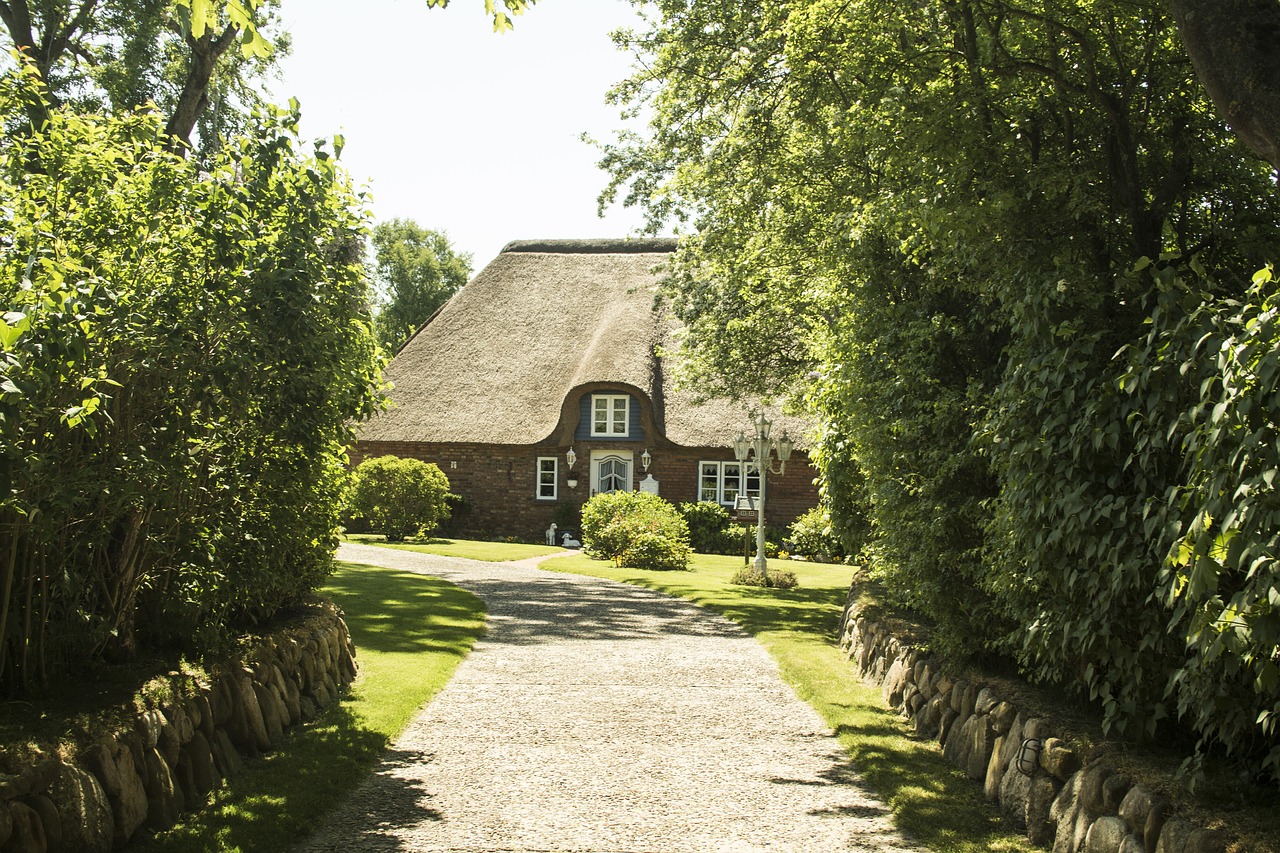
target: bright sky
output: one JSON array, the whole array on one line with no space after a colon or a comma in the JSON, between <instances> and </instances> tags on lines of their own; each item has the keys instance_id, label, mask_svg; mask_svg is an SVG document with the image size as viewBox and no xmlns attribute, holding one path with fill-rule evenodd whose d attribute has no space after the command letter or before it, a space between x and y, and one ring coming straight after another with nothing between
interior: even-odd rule
<instances>
[{"instance_id":1,"label":"bright sky","mask_svg":"<svg viewBox=\"0 0 1280 853\"><path fill-rule=\"evenodd\" d=\"M515 30L495 35L482 0L453 0L446 9L428 9L424 0L283 0L282 18L293 39L293 53L283 61L282 79L271 87L273 100L283 103L291 96L300 100L306 137L345 135L346 145L341 159L358 184L370 188L375 219L412 218L424 227L446 232L457 250L472 253L474 269L481 269L511 239L624 237L640 225L639 212L616 205L598 219L596 197L607 181L594 148L578 140L582 132L606 141L622 123L615 108L603 103L608 87L628 74L632 59L614 48L608 33L639 20L626 0L543 0L515 21Z\"/></svg>"}]
</instances>

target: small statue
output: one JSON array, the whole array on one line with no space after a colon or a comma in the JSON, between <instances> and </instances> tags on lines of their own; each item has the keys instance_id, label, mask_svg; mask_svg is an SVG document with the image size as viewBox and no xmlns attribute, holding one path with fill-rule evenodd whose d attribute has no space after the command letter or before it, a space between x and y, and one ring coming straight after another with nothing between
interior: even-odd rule
<instances>
[{"instance_id":1,"label":"small statue","mask_svg":"<svg viewBox=\"0 0 1280 853\"><path fill-rule=\"evenodd\" d=\"M550 546L554 546L556 542L556 534L557 526L553 521L546 533L546 544Z\"/></svg>"},{"instance_id":2,"label":"small statue","mask_svg":"<svg viewBox=\"0 0 1280 853\"><path fill-rule=\"evenodd\" d=\"M575 548L573 549L581 548L581 542L573 538L571 533L566 532L562 538L562 546L566 548Z\"/></svg>"}]
</instances>

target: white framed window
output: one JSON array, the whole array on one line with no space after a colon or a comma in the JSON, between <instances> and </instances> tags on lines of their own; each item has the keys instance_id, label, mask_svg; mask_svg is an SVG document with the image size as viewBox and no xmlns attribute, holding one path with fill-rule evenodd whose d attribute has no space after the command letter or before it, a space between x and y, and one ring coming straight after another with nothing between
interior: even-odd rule
<instances>
[{"instance_id":1,"label":"white framed window","mask_svg":"<svg viewBox=\"0 0 1280 853\"><path fill-rule=\"evenodd\" d=\"M540 500L556 500L558 496L558 457L538 457L537 462L537 482L536 497Z\"/></svg>"},{"instance_id":2,"label":"white framed window","mask_svg":"<svg viewBox=\"0 0 1280 853\"><path fill-rule=\"evenodd\" d=\"M592 414L591 437L627 437L629 433L629 420L630 398L626 395L597 394L592 396Z\"/></svg>"},{"instance_id":3,"label":"white framed window","mask_svg":"<svg viewBox=\"0 0 1280 853\"><path fill-rule=\"evenodd\" d=\"M718 503L732 507L740 494L751 497L759 497L760 491L759 475L754 463L724 462L703 461L699 463L699 481L698 500Z\"/></svg>"}]
</instances>

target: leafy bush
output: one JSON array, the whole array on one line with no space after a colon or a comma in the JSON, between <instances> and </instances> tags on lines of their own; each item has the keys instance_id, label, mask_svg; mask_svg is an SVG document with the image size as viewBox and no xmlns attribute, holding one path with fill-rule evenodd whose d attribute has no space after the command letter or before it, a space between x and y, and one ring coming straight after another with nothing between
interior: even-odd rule
<instances>
[{"instance_id":1,"label":"leafy bush","mask_svg":"<svg viewBox=\"0 0 1280 853\"><path fill-rule=\"evenodd\" d=\"M737 522L730 524L720 535L717 549L706 552L723 555L734 556L754 549L754 529L743 524ZM766 541L766 553L769 545Z\"/></svg>"},{"instance_id":2,"label":"leafy bush","mask_svg":"<svg viewBox=\"0 0 1280 853\"><path fill-rule=\"evenodd\" d=\"M365 460L352 473L349 501L353 515L368 521L373 531L383 533L389 541L400 541L409 536L430 534L450 514L449 480L436 464L388 455Z\"/></svg>"},{"instance_id":3,"label":"leafy bush","mask_svg":"<svg viewBox=\"0 0 1280 853\"><path fill-rule=\"evenodd\" d=\"M26 121L31 106L49 107L39 76L28 65L0 78L0 123L27 131L5 134L0 154L4 238L0 240L0 543L0 602L0 692L14 692L74 664L106 656L123 660L148 646L201 652L228 641L232 633L298 600L330 572L352 424L375 410L379 363L367 316L368 294L360 263L365 219L333 153L298 141L296 109L255 116L251 133L198 162L171 153L161 120L149 113L106 116L53 108L37 134Z\"/></svg>"},{"instance_id":4,"label":"leafy bush","mask_svg":"<svg viewBox=\"0 0 1280 853\"><path fill-rule=\"evenodd\" d=\"M754 528L732 521L729 513L722 505L713 502L701 501L697 502L682 502L677 508L689 526L691 548L698 553L734 556L743 553L745 541L754 542ZM766 543L766 552L775 557L779 548L774 544ZM767 529L767 533L776 541L777 537L774 531ZM753 544L746 547L754 548Z\"/></svg>"},{"instance_id":5,"label":"leafy bush","mask_svg":"<svg viewBox=\"0 0 1280 853\"><path fill-rule=\"evenodd\" d=\"M814 557L828 557L836 559L843 557L843 546L834 534L826 511L820 508L813 508L796 519L791 525L789 540L792 546L793 553Z\"/></svg>"},{"instance_id":6,"label":"leafy bush","mask_svg":"<svg viewBox=\"0 0 1280 853\"><path fill-rule=\"evenodd\" d=\"M593 496L582 508L582 541L587 552L597 558L614 560L617 565L644 569L677 570L687 568L691 555L688 525L674 506L658 496L643 492L616 492Z\"/></svg>"},{"instance_id":7,"label":"leafy bush","mask_svg":"<svg viewBox=\"0 0 1280 853\"><path fill-rule=\"evenodd\" d=\"M581 507L568 501L561 501L556 504L553 514L552 521L557 525L557 529L561 532L578 531L581 526Z\"/></svg>"},{"instance_id":8,"label":"leafy bush","mask_svg":"<svg viewBox=\"0 0 1280 853\"><path fill-rule=\"evenodd\" d=\"M721 553L717 549L722 543L722 539L729 526L730 518L728 511L720 504L709 501L681 502L677 508L689 527L690 544L693 550L700 553Z\"/></svg>"}]
</instances>

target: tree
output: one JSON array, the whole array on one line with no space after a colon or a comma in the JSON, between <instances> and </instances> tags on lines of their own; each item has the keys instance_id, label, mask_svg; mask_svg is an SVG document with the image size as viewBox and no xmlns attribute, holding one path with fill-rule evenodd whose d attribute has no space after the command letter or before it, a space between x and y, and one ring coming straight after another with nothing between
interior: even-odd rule
<instances>
[{"instance_id":1,"label":"tree","mask_svg":"<svg viewBox=\"0 0 1280 853\"><path fill-rule=\"evenodd\" d=\"M1251 150L1280 170L1280 55L1275 48L1280 35L1280 4L1273 0L1168 0L1169 7L1177 24L1182 40L1203 84L1221 115Z\"/></svg>"},{"instance_id":2,"label":"tree","mask_svg":"<svg viewBox=\"0 0 1280 853\"><path fill-rule=\"evenodd\" d=\"M626 108L651 110L650 135L625 137L603 149L614 192L646 207L655 225L673 217L696 230L681 246L666 295L685 328L686 376L699 387L742 396L788 393L805 398L824 425L815 452L837 529L862 505L870 506L872 565L900 600L938 623L937 645L952 654L1010 654L1032 678L1082 686L1118 730L1146 732L1206 691L1184 684L1190 666L1246 714L1270 707L1275 692L1252 693L1248 674L1186 648L1200 622L1165 604L1181 587L1165 561L1193 511L1175 497L1187 477L1177 426L1196 385L1187 378L1148 393L1125 381L1137 352L1126 349L1208 299L1245 296L1237 270L1263 264L1280 218L1271 172L1246 154L1208 106L1161 1L1009 2L1002 0L794 0L753 10L709 0L669 0L648 32L620 35L645 70L615 88L613 98ZM1249 739L1221 717L1187 724L1242 747Z\"/></svg>"},{"instance_id":3,"label":"tree","mask_svg":"<svg viewBox=\"0 0 1280 853\"><path fill-rule=\"evenodd\" d=\"M200 165L167 150L168 136L154 113L81 114L44 103L41 132L6 136L0 146L0 193L7 213L0 248L0 557L0 690L17 691L85 661L126 658L144 647L198 653L225 648L229 635L288 606L319 585L331 569L352 425L377 409L380 361L369 329L367 284L359 261L366 230L358 199L330 150L298 140L296 109L258 115L252 132ZM38 70L28 65L0 78L0 122L12 121L44 93Z\"/></svg>"},{"instance_id":4,"label":"tree","mask_svg":"<svg viewBox=\"0 0 1280 853\"><path fill-rule=\"evenodd\" d=\"M470 255L456 253L443 233L424 229L411 220L398 218L377 225L373 230L371 240L374 252L374 259L371 269L378 309L375 320L378 337L385 351L393 354L471 277Z\"/></svg>"},{"instance_id":5,"label":"tree","mask_svg":"<svg viewBox=\"0 0 1280 853\"><path fill-rule=\"evenodd\" d=\"M356 467L351 476L349 506L354 516L367 520L374 531L383 533L389 541L403 541L406 537L427 535L449 516L449 480L437 465L418 460L387 455L366 460Z\"/></svg>"},{"instance_id":6,"label":"tree","mask_svg":"<svg viewBox=\"0 0 1280 853\"><path fill-rule=\"evenodd\" d=\"M202 147L214 147L220 131L229 135L246 126L250 108L263 102L251 82L262 78L288 46L287 36L272 34L277 25L273 0L261 0L206 7L193 18L189 8L163 0L82 0L32 4L27 0L0 1L0 17L12 46L27 53L49 87L51 105L67 99L84 108L134 109L153 101L167 117L166 131L180 147L189 143L196 126L203 118ZM37 128L44 119L39 113L29 115ZM239 40L240 50L230 50Z\"/></svg>"}]
</instances>

